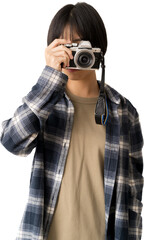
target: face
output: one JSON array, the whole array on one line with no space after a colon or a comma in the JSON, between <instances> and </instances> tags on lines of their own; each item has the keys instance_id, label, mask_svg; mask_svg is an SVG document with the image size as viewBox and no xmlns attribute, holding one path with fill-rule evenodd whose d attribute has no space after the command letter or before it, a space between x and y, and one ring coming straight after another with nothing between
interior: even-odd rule
<instances>
[{"instance_id":1,"label":"face","mask_svg":"<svg viewBox=\"0 0 144 240\"><path fill-rule=\"evenodd\" d=\"M93 70L81 70L77 69L73 71L68 69L62 68L62 72L66 74L67 75L69 79L73 80L77 80L81 79L86 78L91 74L92 74ZM75 30L73 30L72 39L71 38L70 29L71 28L67 25L64 30L63 37L63 38L67 40L71 40L71 42L75 43L79 43L82 40ZM62 37L63 36L59 37L62 38Z\"/></svg>"}]
</instances>

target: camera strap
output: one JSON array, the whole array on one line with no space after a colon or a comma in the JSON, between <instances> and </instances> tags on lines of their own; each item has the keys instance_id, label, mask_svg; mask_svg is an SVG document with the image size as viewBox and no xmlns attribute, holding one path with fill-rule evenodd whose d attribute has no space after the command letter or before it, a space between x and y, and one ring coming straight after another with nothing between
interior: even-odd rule
<instances>
[{"instance_id":1,"label":"camera strap","mask_svg":"<svg viewBox=\"0 0 144 240\"><path fill-rule=\"evenodd\" d=\"M104 56L102 55L101 65L102 71L101 81L100 86L100 92L97 102L95 112L95 120L97 124L104 125L106 124L108 117L108 108L107 101L104 89L105 79L105 65Z\"/></svg>"}]
</instances>

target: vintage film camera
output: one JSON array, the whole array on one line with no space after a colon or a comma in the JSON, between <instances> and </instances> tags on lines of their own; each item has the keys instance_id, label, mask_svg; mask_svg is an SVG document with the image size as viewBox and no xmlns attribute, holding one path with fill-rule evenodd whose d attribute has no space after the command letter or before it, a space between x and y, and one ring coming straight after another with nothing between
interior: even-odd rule
<instances>
[{"instance_id":1,"label":"vintage film camera","mask_svg":"<svg viewBox=\"0 0 144 240\"><path fill-rule=\"evenodd\" d=\"M66 47L71 49L74 58L72 59L70 59L70 66L68 67L65 68L67 69L77 69L90 70L99 69L100 64L102 55L101 49L99 48L92 48L90 41L81 40L80 43L65 44Z\"/></svg>"}]
</instances>

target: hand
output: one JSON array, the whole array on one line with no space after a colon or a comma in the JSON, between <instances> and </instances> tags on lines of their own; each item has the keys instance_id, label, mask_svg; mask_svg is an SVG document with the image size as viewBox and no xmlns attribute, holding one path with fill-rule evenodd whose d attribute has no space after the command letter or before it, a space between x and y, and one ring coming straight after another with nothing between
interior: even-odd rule
<instances>
[{"instance_id":1,"label":"hand","mask_svg":"<svg viewBox=\"0 0 144 240\"><path fill-rule=\"evenodd\" d=\"M71 42L65 39L56 39L45 49L45 53L46 65L47 65L59 71L62 71L62 67L65 68L65 67L70 65L69 64L70 59L73 59L72 51L68 48L59 44L64 44L71 43ZM61 63L63 63L63 66L61 66Z\"/></svg>"}]
</instances>

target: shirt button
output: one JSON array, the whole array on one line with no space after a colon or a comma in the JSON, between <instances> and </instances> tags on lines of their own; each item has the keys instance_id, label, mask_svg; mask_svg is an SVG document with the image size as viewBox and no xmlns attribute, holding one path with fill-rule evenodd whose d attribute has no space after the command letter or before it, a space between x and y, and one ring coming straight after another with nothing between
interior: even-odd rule
<instances>
[{"instance_id":1,"label":"shirt button","mask_svg":"<svg viewBox=\"0 0 144 240\"><path fill-rule=\"evenodd\" d=\"M63 141L63 145L65 148L66 144L66 140Z\"/></svg>"},{"instance_id":2,"label":"shirt button","mask_svg":"<svg viewBox=\"0 0 144 240\"><path fill-rule=\"evenodd\" d=\"M66 147L66 144L69 144L69 140L64 140L63 142L63 146Z\"/></svg>"}]
</instances>

